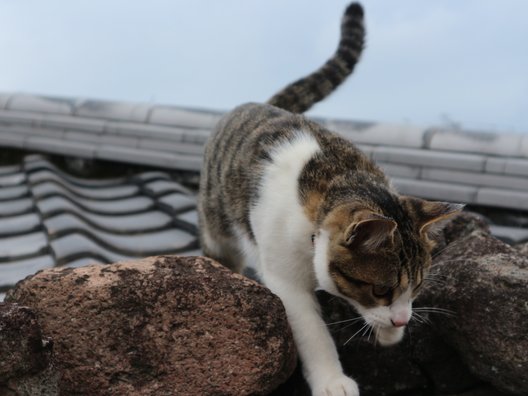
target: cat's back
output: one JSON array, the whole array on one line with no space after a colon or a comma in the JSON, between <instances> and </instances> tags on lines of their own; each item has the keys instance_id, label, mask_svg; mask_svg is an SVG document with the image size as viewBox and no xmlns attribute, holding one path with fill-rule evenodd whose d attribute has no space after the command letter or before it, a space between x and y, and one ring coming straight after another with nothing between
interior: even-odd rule
<instances>
[{"instance_id":1,"label":"cat's back","mask_svg":"<svg viewBox=\"0 0 528 396\"><path fill-rule=\"evenodd\" d=\"M239 157L248 163L257 163L263 160L271 160L269 153L286 142L290 142L301 134L313 137L324 153L338 153L344 160L348 151L356 155L359 150L350 142L339 135L327 129L321 125L301 115L290 112L268 104L254 103L248 103L239 106L227 114L220 120L206 146L205 157L205 162L210 164L214 161L218 167L224 163L226 169L236 166L236 162L229 162L226 158L235 159Z\"/></svg>"},{"instance_id":2,"label":"cat's back","mask_svg":"<svg viewBox=\"0 0 528 396\"><path fill-rule=\"evenodd\" d=\"M249 103L240 106L228 113L221 119L206 146L200 184L200 210L208 213L208 217L216 220L219 229L226 231L235 223L241 225L246 232L251 233L249 218L250 209L259 199L262 176L274 163L278 151L285 153L282 157L289 164L284 164L285 168L292 167L300 171L288 181L298 187L299 195L306 196L308 190L324 188L330 180L351 171L368 169L377 173L377 168L352 143L301 115L291 113L268 104Z\"/></svg>"},{"instance_id":3,"label":"cat's back","mask_svg":"<svg viewBox=\"0 0 528 396\"><path fill-rule=\"evenodd\" d=\"M204 156L204 167L202 171L207 179L216 182L230 184L245 184L258 177L265 163L271 161L270 152L284 142L292 139L296 132L307 128L303 117L267 104L248 103L239 106L227 114L220 120L206 146Z\"/></svg>"},{"instance_id":4,"label":"cat's back","mask_svg":"<svg viewBox=\"0 0 528 396\"><path fill-rule=\"evenodd\" d=\"M273 130L279 129L286 133L291 129L299 126L299 122L302 117L271 105L259 103L247 103L239 106L228 113L220 120L207 144L207 150L214 148L215 151L228 149L238 144L248 146L255 144L262 143ZM280 138L276 132L275 136Z\"/></svg>"}]
</instances>

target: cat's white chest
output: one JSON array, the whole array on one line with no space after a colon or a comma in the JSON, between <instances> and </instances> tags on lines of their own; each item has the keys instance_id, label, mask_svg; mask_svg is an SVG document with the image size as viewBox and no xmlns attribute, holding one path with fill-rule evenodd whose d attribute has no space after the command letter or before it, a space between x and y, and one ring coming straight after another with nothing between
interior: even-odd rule
<instances>
[{"instance_id":1,"label":"cat's white chest","mask_svg":"<svg viewBox=\"0 0 528 396\"><path fill-rule=\"evenodd\" d=\"M252 228L255 236L260 263L266 263L266 271L281 273L285 271L300 271L299 276L303 279L302 272L306 271L313 272L311 237L313 230L313 225L308 219L300 202L299 196L298 179L305 165L320 148L316 140L309 134L299 132L293 139L277 146L271 153L272 162L265 168L259 191L259 198L256 205L251 209L250 218ZM286 269L282 263L280 268L275 267L275 263L284 261L277 259L289 257Z\"/></svg>"}]
</instances>

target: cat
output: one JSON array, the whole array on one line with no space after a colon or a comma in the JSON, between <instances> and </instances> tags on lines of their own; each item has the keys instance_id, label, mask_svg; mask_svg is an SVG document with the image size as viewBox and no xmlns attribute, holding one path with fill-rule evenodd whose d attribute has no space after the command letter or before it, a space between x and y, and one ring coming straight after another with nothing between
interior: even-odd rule
<instances>
[{"instance_id":1,"label":"cat","mask_svg":"<svg viewBox=\"0 0 528 396\"><path fill-rule=\"evenodd\" d=\"M289 85L264 104L251 103L239 106L221 119L206 145L198 199L200 237L204 254L240 273L247 263L255 266L264 284L282 299L303 366L303 371L314 395L359 395L358 384L343 372L334 343L320 315L314 289L320 288L347 301L361 314L364 321L373 327L376 340L380 345L391 345L401 340L412 313L412 302L421 287L431 262L433 244L429 235L438 223L460 211L462 205L440 202L431 202L398 194L380 168L350 142L299 114L330 94L353 71L364 46L363 8L353 3L347 7L342 20L340 44L334 55L317 71Z\"/></svg>"}]
</instances>

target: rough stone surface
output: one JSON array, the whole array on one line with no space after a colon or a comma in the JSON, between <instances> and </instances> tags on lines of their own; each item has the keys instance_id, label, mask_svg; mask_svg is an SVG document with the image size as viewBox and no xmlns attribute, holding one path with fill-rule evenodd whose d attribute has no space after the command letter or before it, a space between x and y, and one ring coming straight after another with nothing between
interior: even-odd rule
<instances>
[{"instance_id":1,"label":"rough stone surface","mask_svg":"<svg viewBox=\"0 0 528 396\"><path fill-rule=\"evenodd\" d=\"M209 394L228 395L267 394L288 378L296 365L296 356L288 323L280 300L265 288L242 276L233 273L207 258L161 256L134 262L126 262L105 266L94 265L75 269L56 268L42 271L18 284L6 299L31 306L38 314L44 332L55 340L56 362L62 376L59 383L61 394L120 395L186 395Z\"/></svg>"},{"instance_id":2,"label":"rough stone surface","mask_svg":"<svg viewBox=\"0 0 528 396\"><path fill-rule=\"evenodd\" d=\"M447 246L448 244L450 249L457 244L463 244L462 240L473 232L478 231L488 234L490 233L490 228L488 223L483 216L473 213L463 212L451 220L443 227L443 229L440 238L444 240L444 245ZM438 256L439 251L433 252L433 257Z\"/></svg>"},{"instance_id":3,"label":"rough stone surface","mask_svg":"<svg viewBox=\"0 0 528 396\"><path fill-rule=\"evenodd\" d=\"M52 363L52 348L53 344L51 340L43 337L39 324L35 315L29 308L16 304L0 303L0 395L57 395L57 376Z\"/></svg>"},{"instance_id":4,"label":"rough stone surface","mask_svg":"<svg viewBox=\"0 0 528 396\"><path fill-rule=\"evenodd\" d=\"M528 242L524 242L526 243L522 243L515 246L515 248L521 256L522 255L528 258Z\"/></svg>"},{"instance_id":5,"label":"rough stone surface","mask_svg":"<svg viewBox=\"0 0 528 396\"><path fill-rule=\"evenodd\" d=\"M430 319L443 338L458 351L473 374L482 379L491 383L499 389L521 395L528 394L528 258L509 246L482 231L477 230L459 240L456 244L440 253L436 259L433 274L438 274L437 279L442 279L441 283L433 283L420 299L429 306L440 307L453 311L453 315L431 315Z\"/></svg>"}]
</instances>

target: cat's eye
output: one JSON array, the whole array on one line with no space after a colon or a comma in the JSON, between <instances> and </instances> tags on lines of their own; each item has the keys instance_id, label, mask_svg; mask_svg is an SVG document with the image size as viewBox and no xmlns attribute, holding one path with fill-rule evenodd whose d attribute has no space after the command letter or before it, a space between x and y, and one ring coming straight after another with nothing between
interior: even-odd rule
<instances>
[{"instance_id":1,"label":"cat's eye","mask_svg":"<svg viewBox=\"0 0 528 396\"><path fill-rule=\"evenodd\" d=\"M372 288L372 292L374 296L379 298L388 297L392 290L390 287L381 285L373 285Z\"/></svg>"}]
</instances>

